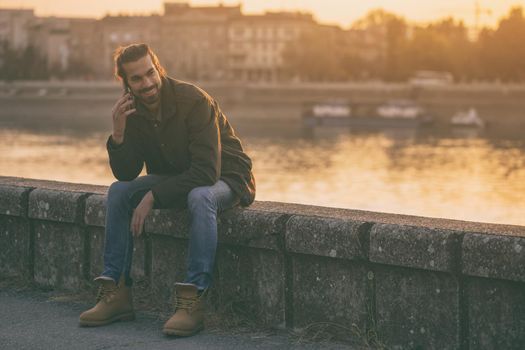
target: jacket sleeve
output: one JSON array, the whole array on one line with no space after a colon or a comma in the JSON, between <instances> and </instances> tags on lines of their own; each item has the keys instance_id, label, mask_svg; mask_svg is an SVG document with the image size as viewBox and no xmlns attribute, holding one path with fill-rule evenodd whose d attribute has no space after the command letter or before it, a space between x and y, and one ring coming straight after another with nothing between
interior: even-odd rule
<instances>
[{"instance_id":1,"label":"jacket sleeve","mask_svg":"<svg viewBox=\"0 0 525 350\"><path fill-rule=\"evenodd\" d=\"M144 164L144 160L134 144L135 141L132 136L129 125L126 128L123 144L117 145L111 140L113 139L109 135L106 145L109 157L109 161L111 169L116 179L122 181L130 181L136 178L142 170Z\"/></svg>"},{"instance_id":2,"label":"jacket sleeve","mask_svg":"<svg viewBox=\"0 0 525 350\"><path fill-rule=\"evenodd\" d=\"M190 165L188 169L181 173L173 176L153 186L152 191L155 201L159 205L165 207L169 206L182 196L186 196L193 188L203 186L210 186L216 183L220 177L221 161L221 148L218 121L216 110L211 103L208 98L201 98L194 106L186 117L186 124L189 140Z\"/></svg>"}]
</instances>

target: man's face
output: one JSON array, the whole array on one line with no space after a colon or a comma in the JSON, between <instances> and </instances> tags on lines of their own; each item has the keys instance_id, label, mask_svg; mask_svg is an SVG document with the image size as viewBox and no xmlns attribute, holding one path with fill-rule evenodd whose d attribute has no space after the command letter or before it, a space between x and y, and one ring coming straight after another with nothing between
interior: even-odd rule
<instances>
[{"instance_id":1,"label":"man's face","mask_svg":"<svg viewBox=\"0 0 525 350\"><path fill-rule=\"evenodd\" d=\"M128 84L133 94L145 104L153 104L160 100L161 79L159 74L152 61L150 56L146 55L136 61L125 63L122 66L126 74Z\"/></svg>"}]
</instances>

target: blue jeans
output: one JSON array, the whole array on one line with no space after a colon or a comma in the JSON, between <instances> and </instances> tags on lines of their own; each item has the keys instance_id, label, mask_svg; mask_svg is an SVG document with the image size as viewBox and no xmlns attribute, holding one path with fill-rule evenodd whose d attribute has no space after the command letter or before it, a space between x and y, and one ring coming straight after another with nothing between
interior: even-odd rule
<instances>
[{"instance_id":1,"label":"blue jeans","mask_svg":"<svg viewBox=\"0 0 525 350\"><path fill-rule=\"evenodd\" d=\"M217 243L217 214L221 211L233 207L239 203L239 199L224 181L220 180L212 186L197 187L190 191L187 198L189 221L189 244L187 274L185 282L195 284L200 291L206 289L211 283ZM168 177L168 176L151 174L139 177L131 181L116 181L109 188L107 199L106 226L104 257L104 270L100 277L108 277L117 282L124 276L127 284L131 284L130 272L131 268L133 248L133 238L130 228L130 224L133 212L144 196L154 185Z\"/></svg>"}]
</instances>

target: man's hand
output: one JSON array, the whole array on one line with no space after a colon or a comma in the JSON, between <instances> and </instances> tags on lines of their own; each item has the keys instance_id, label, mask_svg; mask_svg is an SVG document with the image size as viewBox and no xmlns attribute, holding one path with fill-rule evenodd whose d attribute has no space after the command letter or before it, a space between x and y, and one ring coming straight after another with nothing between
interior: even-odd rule
<instances>
[{"instance_id":1,"label":"man's hand","mask_svg":"<svg viewBox=\"0 0 525 350\"><path fill-rule=\"evenodd\" d=\"M113 129L112 138L115 143L119 144L123 142L127 118L131 114L137 110L134 108L129 109L133 102L130 93L126 93L118 100L113 107L112 111Z\"/></svg>"},{"instance_id":2,"label":"man's hand","mask_svg":"<svg viewBox=\"0 0 525 350\"><path fill-rule=\"evenodd\" d=\"M133 216L131 222L131 230L134 236L137 237L141 235L143 230L145 219L153 207L154 202L154 198L152 192L153 191L148 191L134 211Z\"/></svg>"}]
</instances>

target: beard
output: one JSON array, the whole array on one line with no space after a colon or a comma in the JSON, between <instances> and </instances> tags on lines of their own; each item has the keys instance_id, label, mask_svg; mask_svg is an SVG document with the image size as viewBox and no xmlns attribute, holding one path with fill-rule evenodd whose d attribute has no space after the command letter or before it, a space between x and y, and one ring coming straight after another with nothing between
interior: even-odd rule
<instances>
[{"instance_id":1,"label":"beard","mask_svg":"<svg viewBox=\"0 0 525 350\"><path fill-rule=\"evenodd\" d=\"M139 91L139 99L146 104L152 104L156 102L160 99L160 88L159 84L155 84L150 87L143 89Z\"/></svg>"}]
</instances>

